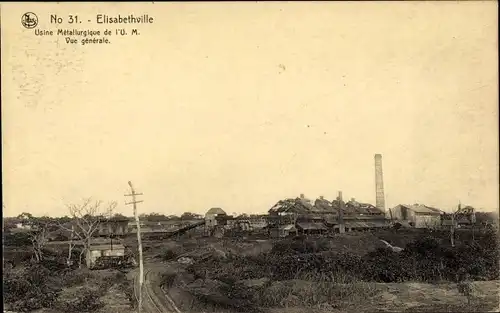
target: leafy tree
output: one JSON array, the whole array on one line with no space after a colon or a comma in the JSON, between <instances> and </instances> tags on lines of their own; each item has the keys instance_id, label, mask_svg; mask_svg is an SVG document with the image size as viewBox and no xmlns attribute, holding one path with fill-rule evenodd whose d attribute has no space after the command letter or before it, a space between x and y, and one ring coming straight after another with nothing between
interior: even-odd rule
<instances>
[{"instance_id":1,"label":"leafy tree","mask_svg":"<svg viewBox=\"0 0 500 313\"><path fill-rule=\"evenodd\" d=\"M111 220L122 220L127 219L129 218L121 214L117 213L118 214L114 214L111 218Z\"/></svg>"},{"instance_id":2,"label":"leafy tree","mask_svg":"<svg viewBox=\"0 0 500 313\"><path fill-rule=\"evenodd\" d=\"M148 214L144 216L144 219L148 221L154 222L163 221L167 220L167 216L166 216L163 214L153 212L153 213Z\"/></svg>"},{"instance_id":3,"label":"leafy tree","mask_svg":"<svg viewBox=\"0 0 500 313\"><path fill-rule=\"evenodd\" d=\"M34 217L31 213L25 212L22 213L17 216L18 219L25 220L32 220Z\"/></svg>"},{"instance_id":4,"label":"leafy tree","mask_svg":"<svg viewBox=\"0 0 500 313\"><path fill-rule=\"evenodd\" d=\"M203 216L199 214L188 212L186 212L182 214L180 218L182 220L186 220L199 219L203 218Z\"/></svg>"}]
</instances>

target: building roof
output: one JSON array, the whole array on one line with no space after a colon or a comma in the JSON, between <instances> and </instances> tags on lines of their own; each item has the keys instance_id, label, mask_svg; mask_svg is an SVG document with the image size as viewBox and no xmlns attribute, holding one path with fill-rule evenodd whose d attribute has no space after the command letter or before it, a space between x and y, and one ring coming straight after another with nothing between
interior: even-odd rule
<instances>
[{"instance_id":1,"label":"building roof","mask_svg":"<svg viewBox=\"0 0 500 313\"><path fill-rule=\"evenodd\" d=\"M125 249L124 245L117 243L118 244L113 243L111 246L111 244L107 244L91 245L90 248L91 251L97 251L114 250L123 250Z\"/></svg>"},{"instance_id":2,"label":"building roof","mask_svg":"<svg viewBox=\"0 0 500 313\"><path fill-rule=\"evenodd\" d=\"M435 215L440 214L443 212L441 210L428 206L420 204L414 204L412 205L401 205L399 206L405 207L415 212L415 213L424 214Z\"/></svg>"},{"instance_id":3,"label":"building roof","mask_svg":"<svg viewBox=\"0 0 500 313\"><path fill-rule=\"evenodd\" d=\"M338 200L329 201L321 197L315 200L314 205L311 204L310 201L304 198L290 198L278 201L269 211L269 213L285 213L283 212L302 214L324 214L339 215L340 204ZM352 200L345 204L343 211L344 215L357 215L361 214L372 215L384 215L384 212L372 205L367 203L362 203Z\"/></svg>"},{"instance_id":4,"label":"building roof","mask_svg":"<svg viewBox=\"0 0 500 313\"><path fill-rule=\"evenodd\" d=\"M224 211L220 208L212 208L208 210L206 214L222 215L226 215L226 212Z\"/></svg>"},{"instance_id":5,"label":"building roof","mask_svg":"<svg viewBox=\"0 0 500 313\"><path fill-rule=\"evenodd\" d=\"M457 221L447 220L442 220L441 223L442 226L450 226L455 225L455 226L457 225Z\"/></svg>"},{"instance_id":6,"label":"building roof","mask_svg":"<svg viewBox=\"0 0 500 313\"><path fill-rule=\"evenodd\" d=\"M329 213L338 215L338 206L336 207L329 201L325 199L321 198L317 199L316 198L314 205L314 211L319 212L327 212Z\"/></svg>"},{"instance_id":7,"label":"building roof","mask_svg":"<svg viewBox=\"0 0 500 313\"><path fill-rule=\"evenodd\" d=\"M295 225L291 224L285 226L281 229L285 230L290 231L295 231L296 229Z\"/></svg>"},{"instance_id":8,"label":"building roof","mask_svg":"<svg viewBox=\"0 0 500 313\"><path fill-rule=\"evenodd\" d=\"M382 227L387 226L385 222L379 221L362 221L356 220L358 221L347 221L345 222L345 226L351 228L367 228Z\"/></svg>"},{"instance_id":9,"label":"building roof","mask_svg":"<svg viewBox=\"0 0 500 313\"><path fill-rule=\"evenodd\" d=\"M327 227L322 223L313 223L299 222L301 223L297 223L297 227L304 230L327 230Z\"/></svg>"},{"instance_id":10,"label":"building roof","mask_svg":"<svg viewBox=\"0 0 500 313\"><path fill-rule=\"evenodd\" d=\"M385 213L384 212L378 208L371 204L367 203L361 203L354 200L351 200L346 203L346 207L348 208L353 212L359 214L377 214L381 215Z\"/></svg>"},{"instance_id":11,"label":"building roof","mask_svg":"<svg viewBox=\"0 0 500 313\"><path fill-rule=\"evenodd\" d=\"M334 224L338 224L339 222L339 220L338 215L329 214L325 216L324 217L324 222L327 224L333 225Z\"/></svg>"},{"instance_id":12,"label":"building roof","mask_svg":"<svg viewBox=\"0 0 500 313\"><path fill-rule=\"evenodd\" d=\"M283 212L292 213L307 213L311 211L312 207L312 205L311 205L305 201L303 201L299 198L289 198L287 199L278 201L269 211L269 213L285 213Z\"/></svg>"}]
</instances>

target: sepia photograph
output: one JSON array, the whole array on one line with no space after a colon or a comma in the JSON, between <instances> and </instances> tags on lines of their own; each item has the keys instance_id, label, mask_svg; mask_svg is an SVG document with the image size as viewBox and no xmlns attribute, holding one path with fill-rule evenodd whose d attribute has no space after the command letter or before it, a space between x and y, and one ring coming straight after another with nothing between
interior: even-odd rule
<instances>
[{"instance_id":1,"label":"sepia photograph","mask_svg":"<svg viewBox=\"0 0 500 313\"><path fill-rule=\"evenodd\" d=\"M239 313L500 312L498 24L498 1L307 1L185 2L0 2L2 178L3 313Z\"/></svg>"}]
</instances>

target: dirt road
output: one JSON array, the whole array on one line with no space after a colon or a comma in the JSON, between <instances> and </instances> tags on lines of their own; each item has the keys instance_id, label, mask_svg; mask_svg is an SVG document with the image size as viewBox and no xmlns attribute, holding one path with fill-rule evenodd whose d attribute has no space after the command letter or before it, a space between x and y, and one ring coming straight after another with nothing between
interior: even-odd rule
<instances>
[{"instance_id":1,"label":"dirt road","mask_svg":"<svg viewBox=\"0 0 500 313\"><path fill-rule=\"evenodd\" d=\"M150 263L144 265L144 281L142 291L142 312L147 313L182 313L177 307L174 302L162 288L161 285L162 274L175 271L164 263ZM135 270L134 283L135 297L139 299L140 288L139 285L139 269Z\"/></svg>"}]
</instances>

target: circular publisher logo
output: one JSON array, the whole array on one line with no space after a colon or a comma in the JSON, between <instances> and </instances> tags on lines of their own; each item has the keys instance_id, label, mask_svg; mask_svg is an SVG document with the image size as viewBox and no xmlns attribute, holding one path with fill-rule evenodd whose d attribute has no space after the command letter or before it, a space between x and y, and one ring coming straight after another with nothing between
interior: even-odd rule
<instances>
[{"instance_id":1,"label":"circular publisher logo","mask_svg":"<svg viewBox=\"0 0 500 313\"><path fill-rule=\"evenodd\" d=\"M38 19L37 15L31 12L24 13L21 19L21 22L24 27L28 29L32 29L36 27L38 24Z\"/></svg>"}]
</instances>

